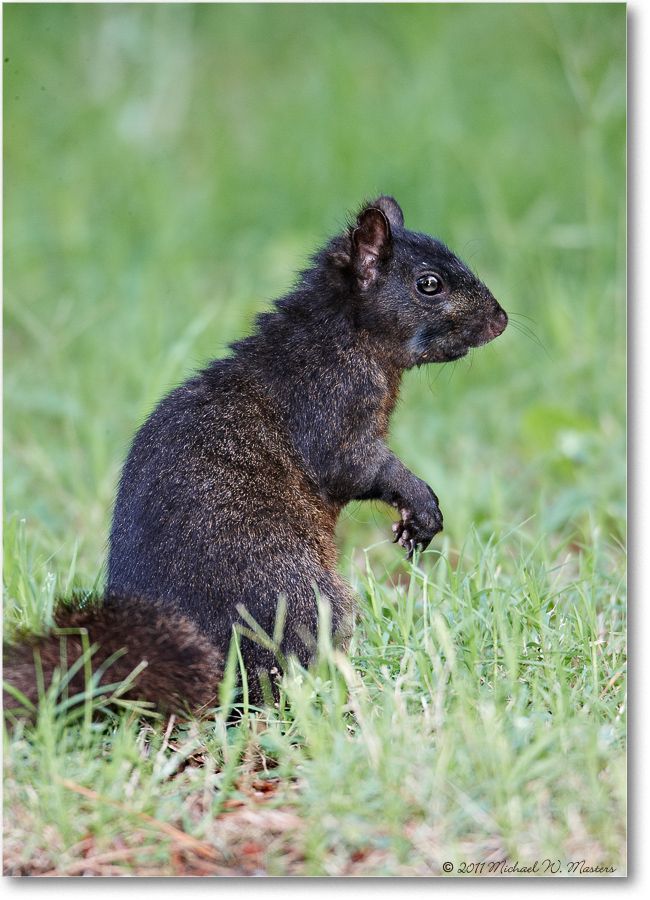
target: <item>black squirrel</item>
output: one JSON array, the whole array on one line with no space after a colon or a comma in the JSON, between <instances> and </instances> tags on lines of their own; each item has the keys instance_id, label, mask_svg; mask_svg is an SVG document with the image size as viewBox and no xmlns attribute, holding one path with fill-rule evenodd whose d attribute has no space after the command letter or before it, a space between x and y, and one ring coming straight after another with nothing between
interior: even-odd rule
<instances>
[{"instance_id":1,"label":"black squirrel","mask_svg":"<svg viewBox=\"0 0 650 900\"><path fill-rule=\"evenodd\" d=\"M232 345L232 356L214 361L163 399L136 435L121 476L110 537L106 596L99 610L58 610L57 627L87 627L91 641L101 645L93 658L95 666L121 645L128 651L104 678L115 682L144 659L149 663L130 693L177 707L185 701L193 708L213 701L234 626L250 627L237 608L242 606L268 636L274 634L279 598L283 598L285 613L280 650L307 665L313 656L318 615L317 593L330 604L332 636L344 647L352 633L355 605L354 594L338 571L334 531L339 512L351 500L381 500L400 511L393 538L412 556L416 547L425 548L444 523L433 489L407 469L385 443L403 372L421 364L454 360L503 333L509 319L490 292L444 243L404 228L402 209L392 197L382 196L365 204L353 222L315 254L292 292L275 302L275 310L258 315L255 333ZM38 647L46 685L60 659L58 638L54 635L11 650L4 675L34 703L33 650ZM244 635L240 645L254 703L264 700L258 675L276 671L274 652Z\"/></svg>"}]
</instances>

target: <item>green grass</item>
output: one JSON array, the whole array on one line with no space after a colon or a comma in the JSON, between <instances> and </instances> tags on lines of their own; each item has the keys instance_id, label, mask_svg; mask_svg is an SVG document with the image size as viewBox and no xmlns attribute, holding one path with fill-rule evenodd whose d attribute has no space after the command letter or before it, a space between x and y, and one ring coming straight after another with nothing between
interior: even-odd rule
<instances>
[{"instance_id":1,"label":"green grass","mask_svg":"<svg viewBox=\"0 0 650 900\"><path fill-rule=\"evenodd\" d=\"M33 730L16 727L5 753L5 864L10 872L207 874L229 868L239 873L330 875L440 875L442 862L452 862L457 872L472 864L525 866L559 865L567 875L573 863L625 872L625 609L619 548L590 534L584 545L551 552L546 541L532 545L519 528L500 539L484 543L472 532L455 567L450 564L450 548L422 555L403 587L392 588L368 569L362 576L361 622L349 657L323 643L320 666L315 672L291 671L279 707L255 717L250 711L236 727L228 723L232 694L215 714L165 735L162 728L126 712L99 723L77 711L57 715L56 698L49 697ZM39 595L38 578L23 585L26 594ZM46 584L39 593L47 606L50 590ZM90 846L89 863L79 853ZM163 832L162 822L179 832Z\"/></svg>"},{"instance_id":2,"label":"green grass","mask_svg":"<svg viewBox=\"0 0 650 900\"><path fill-rule=\"evenodd\" d=\"M249 328L253 315L288 288L311 251L369 194L391 191L403 206L408 226L438 235L469 261L512 317L506 334L465 361L406 374L390 444L410 468L435 488L445 517L445 532L412 569L389 542L390 515L369 504L352 505L340 521L341 568L361 593L361 617L349 659L325 650L322 671L288 678L283 709L229 726L225 709L201 723L175 728L123 711L101 724L48 703L33 731L19 728L5 742L5 868L12 872L204 874L222 868L283 874L438 874L443 863L553 860L625 869L625 8L623 4L25 5L4 6L4 564L7 631L36 630L47 624L57 595L100 586L116 478L133 432L163 393Z\"/></svg>"}]
</instances>

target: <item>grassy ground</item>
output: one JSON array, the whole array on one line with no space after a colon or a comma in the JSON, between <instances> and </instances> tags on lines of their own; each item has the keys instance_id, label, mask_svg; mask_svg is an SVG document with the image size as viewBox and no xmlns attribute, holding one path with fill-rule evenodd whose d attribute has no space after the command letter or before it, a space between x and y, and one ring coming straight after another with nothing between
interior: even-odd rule
<instances>
[{"instance_id":1,"label":"grassy ground","mask_svg":"<svg viewBox=\"0 0 650 900\"><path fill-rule=\"evenodd\" d=\"M155 873L438 874L451 861L454 874L489 874L489 863L568 867L572 861L624 872L625 614L625 9L623 5L24 5L4 7L4 410L5 594L8 627L42 624L57 593L101 583L111 505L122 459L137 425L166 390L246 331L255 312L288 287L309 254L367 194L390 191L403 205L408 226L437 234L470 262L512 317L506 334L465 361L407 375L391 446L440 496L446 532L411 568L388 542L390 514L367 504L350 507L340 522L341 567L361 593L361 620L349 658L326 650L320 673L293 673L282 709L228 726L229 690L215 717L174 729L127 712L99 727L82 714L65 716L52 700L33 731L16 730L5 742L5 871L14 873L95 874Z\"/></svg>"}]
</instances>

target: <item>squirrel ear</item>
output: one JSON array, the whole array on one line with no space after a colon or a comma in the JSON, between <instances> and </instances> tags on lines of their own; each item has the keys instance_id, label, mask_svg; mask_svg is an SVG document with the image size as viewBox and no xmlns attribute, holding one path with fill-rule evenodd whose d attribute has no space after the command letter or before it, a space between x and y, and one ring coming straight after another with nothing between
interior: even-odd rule
<instances>
[{"instance_id":1,"label":"squirrel ear","mask_svg":"<svg viewBox=\"0 0 650 900\"><path fill-rule=\"evenodd\" d=\"M352 240L354 259L360 283L363 288L367 288L377 277L379 265L392 255L392 236L390 222L385 213L376 205L365 207L358 216L356 226L352 232Z\"/></svg>"},{"instance_id":2,"label":"squirrel ear","mask_svg":"<svg viewBox=\"0 0 650 900\"><path fill-rule=\"evenodd\" d=\"M392 227L403 227L404 223L404 216L401 208L397 202L393 197L384 195L379 197L371 204L381 209L387 217Z\"/></svg>"}]
</instances>

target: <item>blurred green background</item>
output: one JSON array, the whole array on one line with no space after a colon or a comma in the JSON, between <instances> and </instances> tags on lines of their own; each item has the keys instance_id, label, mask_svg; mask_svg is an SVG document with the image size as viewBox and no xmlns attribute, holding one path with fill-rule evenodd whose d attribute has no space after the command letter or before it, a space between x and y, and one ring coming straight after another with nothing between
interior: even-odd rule
<instances>
[{"instance_id":1,"label":"blurred green background","mask_svg":"<svg viewBox=\"0 0 650 900\"><path fill-rule=\"evenodd\" d=\"M79 542L78 573L91 582L102 565L117 477L134 431L162 394L249 329L254 314L288 289L309 255L369 195L392 192L404 209L407 226L437 235L468 261L512 317L504 336L458 363L407 373L393 428L392 447L438 493L450 542L460 546L470 525L499 533L526 521L531 538L549 532L561 543L593 528L622 540L625 486L625 4L12 4L4 6L4 513L25 518L32 545L64 570ZM345 569L354 550L389 538L389 513L367 504L356 504L343 515L339 529ZM376 558L396 552L382 544Z\"/></svg>"}]
</instances>

